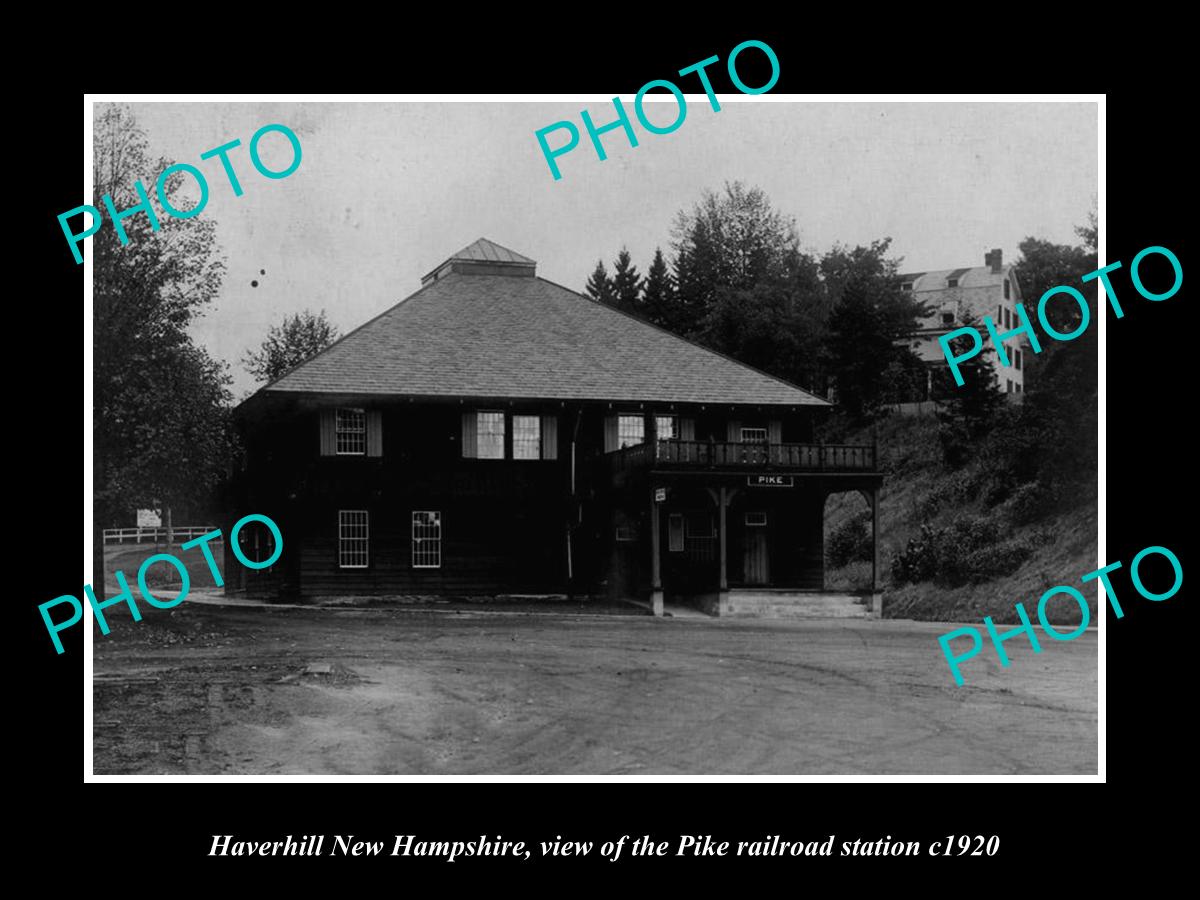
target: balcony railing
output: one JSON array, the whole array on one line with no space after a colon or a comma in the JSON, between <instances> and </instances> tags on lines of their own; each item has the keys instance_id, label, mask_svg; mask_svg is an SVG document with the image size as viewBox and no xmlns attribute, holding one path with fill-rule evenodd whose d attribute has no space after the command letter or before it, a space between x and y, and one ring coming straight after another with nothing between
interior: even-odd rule
<instances>
[{"instance_id":1,"label":"balcony railing","mask_svg":"<svg viewBox=\"0 0 1200 900\"><path fill-rule=\"evenodd\" d=\"M673 440L657 440L653 445L646 443L636 445L608 454L613 473L652 466L664 468L719 468L801 470L817 472L853 472L876 471L876 447L871 445L817 444L782 444Z\"/></svg>"}]
</instances>

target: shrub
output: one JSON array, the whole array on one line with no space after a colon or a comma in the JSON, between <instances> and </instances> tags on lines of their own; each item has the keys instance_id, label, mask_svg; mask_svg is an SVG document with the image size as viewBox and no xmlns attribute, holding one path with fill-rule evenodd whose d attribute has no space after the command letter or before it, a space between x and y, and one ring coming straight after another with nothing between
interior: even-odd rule
<instances>
[{"instance_id":1,"label":"shrub","mask_svg":"<svg viewBox=\"0 0 1200 900\"><path fill-rule=\"evenodd\" d=\"M827 548L828 565L836 569L853 562L870 560L872 552L871 527L871 512L864 509L833 529L828 541Z\"/></svg>"},{"instance_id":2,"label":"shrub","mask_svg":"<svg viewBox=\"0 0 1200 900\"><path fill-rule=\"evenodd\" d=\"M918 536L910 539L904 551L892 560L892 579L897 584L931 581L948 586L984 582L1013 571L1032 555L1032 547L1026 542L1018 541L998 542L998 527L995 522L975 517L964 517L941 529L924 524Z\"/></svg>"}]
</instances>

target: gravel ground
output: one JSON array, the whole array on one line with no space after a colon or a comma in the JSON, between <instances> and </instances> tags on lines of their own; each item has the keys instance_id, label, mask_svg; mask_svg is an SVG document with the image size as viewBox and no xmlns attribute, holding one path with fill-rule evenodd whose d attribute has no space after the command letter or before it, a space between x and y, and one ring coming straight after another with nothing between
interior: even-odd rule
<instances>
[{"instance_id":1,"label":"gravel ground","mask_svg":"<svg viewBox=\"0 0 1200 900\"><path fill-rule=\"evenodd\" d=\"M935 638L955 626L887 620L750 621L408 609L321 609L221 606L186 602L171 612L150 610L139 624L112 609L112 635L94 634L94 772L99 773L269 774L1095 774L1097 766L1097 642L1094 630L1070 643L1044 641L1039 656L1021 639L1006 642L1013 664L1004 670L990 651L963 665L967 685L956 688Z\"/></svg>"}]
</instances>

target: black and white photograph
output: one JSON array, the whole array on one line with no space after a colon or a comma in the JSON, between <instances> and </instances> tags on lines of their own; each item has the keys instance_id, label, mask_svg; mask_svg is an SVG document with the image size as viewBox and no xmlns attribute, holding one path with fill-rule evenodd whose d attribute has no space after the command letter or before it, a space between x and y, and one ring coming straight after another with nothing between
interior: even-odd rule
<instances>
[{"instance_id":1,"label":"black and white photograph","mask_svg":"<svg viewBox=\"0 0 1200 900\"><path fill-rule=\"evenodd\" d=\"M91 688L84 707L91 777L593 776L964 777L1091 776L1101 770L1098 628L1109 602L1100 583L1100 393L1103 234L1101 104L1098 97L861 99L720 91L719 101L679 78L683 90L615 100L523 97L267 100L95 99L91 108L91 199L62 224L62 251L91 281L91 591L42 610L48 644L84 628ZM1167 294L1174 256L1151 252L1134 267L1148 293ZM1140 304L1127 259L1110 277L1123 304ZM1142 560L1147 586L1170 585L1169 559Z\"/></svg>"}]
</instances>

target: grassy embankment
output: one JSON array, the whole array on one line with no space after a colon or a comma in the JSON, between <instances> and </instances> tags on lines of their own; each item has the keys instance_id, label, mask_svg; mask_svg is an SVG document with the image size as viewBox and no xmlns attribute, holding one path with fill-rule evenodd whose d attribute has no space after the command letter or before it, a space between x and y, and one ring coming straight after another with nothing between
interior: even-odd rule
<instances>
[{"instance_id":1,"label":"grassy embankment","mask_svg":"<svg viewBox=\"0 0 1200 900\"><path fill-rule=\"evenodd\" d=\"M876 427L885 477L881 493L880 562L885 617L946 621L977 621L989 614L998 622L1018 622L1013 604L1020 600L1034 621L1039 598L1054 585L1074 585L1088 598L1095 625L1095 584L1081 585L1079 576L1097 569L1097 507L1094 493L1072 510L1021 525L1012 498L989 508L985 504L987 474L976 461L955 472L943 467L936 419L928 416L904 417L892 414ZM898 585L892 574L892 561L905 550L911 537L920 539L923 524L937 529L963 526L974 518L995 527L995 537L973 552L964 549L959 560L964 576L947 578L944 570L932 579ZM850 493L831 496L826 507L826 548L833 531L867 506L861 495ZM838 568L827 568L826 584L829 589L865 588L870 582L870 564L854 562ZM1080 612L1071 598L1059 596L1047 606L1051 622L1078 624ZM871 442L870 431L846 436L846 443Z\"/></svg>"}]
</instances>

